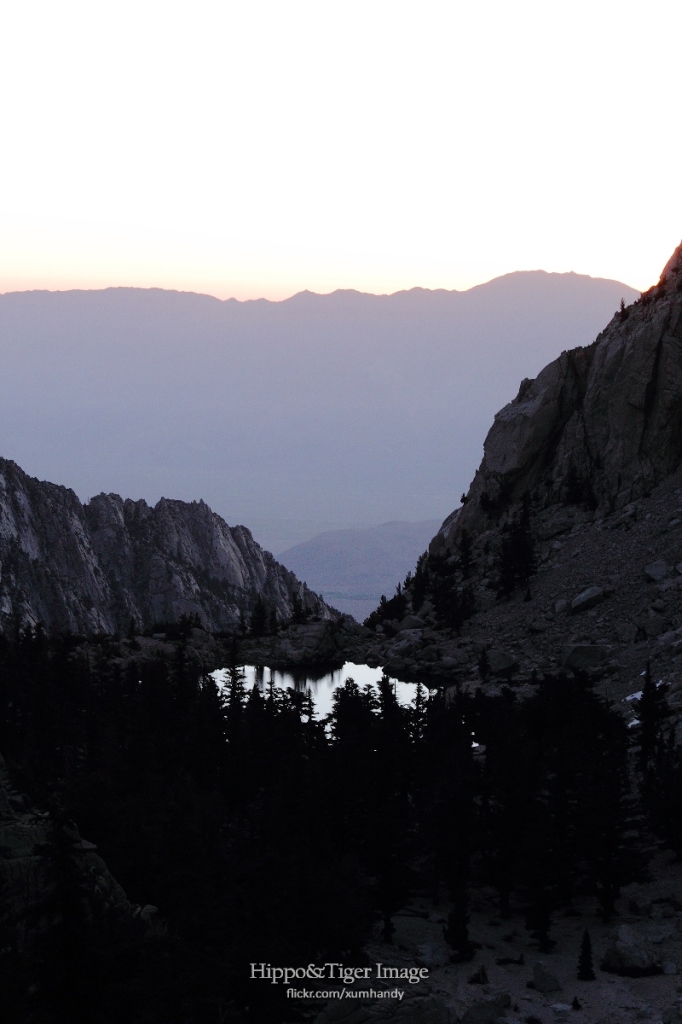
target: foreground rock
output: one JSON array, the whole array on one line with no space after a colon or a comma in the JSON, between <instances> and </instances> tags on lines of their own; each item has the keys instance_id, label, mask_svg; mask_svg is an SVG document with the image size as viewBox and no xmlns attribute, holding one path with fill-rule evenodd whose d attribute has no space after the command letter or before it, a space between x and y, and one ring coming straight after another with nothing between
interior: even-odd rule
<instances>
[{"instance_id":1,"label":"foreground rock","mask_svg":"<svg viewBox=\"0 0 682 1024\"><path fill-rule=\"evenodd\" d=\"M662 973L662 969L632 927L625 924L617 928L612 936L601 964L601 969L608 972L626 977L643 977Z\"/></svg>"},{"instance_id":2,"label":"foreground rock","mask_svg":"<svg viewBox=\"0 0 682 1024\"><path fill-rule=\"evenodd\" d=\"M57 862L67 848L71 865L79 880L80 897L88 917L104 918L132 927L137 920L141 932L148 936L165 934L165 926L155 907L131 904L122 888L112 876L93 843L83 839L73 824L56 827L49 814L34 807L27 797L14 789L4 761L0 755L0 889L3 894L3 927L18 952L31 948L36 939L56 923L54 894L63 876L63 863L57 868Z\"/></svg>"},{"instance_id":3,"label":"foreground rock","mask_svg":"<svg viewBox=\"0 0 682 1024\"><path fill-rule=\"evenodd\" d=\"M539 962L534 966L533 977L533 985L536 990L542 993L549 993L563 990L562 986L555 974L549 970L544 962Z\"/></svg>"}]
</instances>

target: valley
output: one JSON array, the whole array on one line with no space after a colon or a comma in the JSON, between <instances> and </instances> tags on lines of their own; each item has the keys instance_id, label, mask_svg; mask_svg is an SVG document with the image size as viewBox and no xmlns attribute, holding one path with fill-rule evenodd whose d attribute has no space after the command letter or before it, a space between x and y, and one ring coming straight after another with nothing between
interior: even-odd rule
<instances>
[{"instance_id":1,"label":"valley","mask_svg":"<svg viewBox=\"0 0 682 1024\"><path fill-rule=\"evenodd\" d=\"M676 741L682 710L682 361L682 246L654 288L617 312L592 344L562 352L495 415L473 483L394 590L361 623L331 606L259 546L245 527L231 527L204 503L162 499L154 506L104 493L83 504L72 490L31 478L9 460L2 461L0 695L1 981L15 1020L30 1024L46 1021L269 1024L273 1021L421 1024L547 1024L558 1019L610 1024L682 1020L677 979L681 966L682 749ZM375 962L394 969L376 984L422 972L402 996L294 997L249 975L250 963L280 965L342 963L364 980ZM364 534L355 565L338 534L330 542L350 574L372 569Z\"/></svg>"}]
</instances>

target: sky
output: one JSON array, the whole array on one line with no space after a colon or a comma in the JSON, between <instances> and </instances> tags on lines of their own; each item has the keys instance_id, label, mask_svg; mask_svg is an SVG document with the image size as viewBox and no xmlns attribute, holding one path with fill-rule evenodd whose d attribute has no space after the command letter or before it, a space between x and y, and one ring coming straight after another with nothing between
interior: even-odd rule
<instances>
[{"instance_id":1,"label":"sky","mask_svg":"<svg viewBox=\"0 0 682 1024\"><path fill-rule=\"evenodd\" d=\"M16 0L4 6L0 42L1 151L0 170L0 291L131 285L206 292L221 297L281 299L304 289L325 293L341 287L381 293L415 287L463 289L516 269L572 271L620 280L642 290L654 282L682 235L682 191L680 187L679 46L682 4L620 0L489 0L485 3L384 0L220 0L115 0Z\"/></svg>"}]
</instances>

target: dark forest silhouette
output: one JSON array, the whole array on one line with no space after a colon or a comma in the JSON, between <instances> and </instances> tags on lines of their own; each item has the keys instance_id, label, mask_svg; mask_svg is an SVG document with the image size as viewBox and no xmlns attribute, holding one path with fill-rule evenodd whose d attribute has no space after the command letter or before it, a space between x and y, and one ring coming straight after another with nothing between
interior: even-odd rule
<instances>
[{"instance_id":1,"label":"dark forest silhouette","mask_svg":"<svg viewBox=\"0 0 682 1024\"><path fill-rule=\"evenodd\" d=\"M597 895L604 920L610 920L620 888L642 874L646 828L656 828L681 855L682 756L660 733L666 694L647 679L641 704L641 740L581 675L548 677L532 697L517 701L512 679L499 696L468 695L456 686L428 693L419 685L412 706L400 706L388 679L362 690L350 679L336 691L333 712L325 723L315 720L311 696L293 691L246 689L235 651L225 692L189 663L182 637L171 659L120 665L110 658L106 639L85 659L77 637L49 638L39 629L24 628L0 639L0 745L15 783L50 814L50 839L43 852L55 888L44 915L54 924L17 951L4 913L0 982L17 1020L204 1022L219 1019L269 1021L297 1014L278 986L260 985L247 978L250 961L294 964L331 959L362 963L362 948L374 925L391 941L391 916L415 894L429 895L449 910L444 934L455 962L470 960L477 951L467 929L471 885L494 886L502 919L521 912L541 951L552 950L552 917L580 894ZM136 921L114 923L86 906L70 849L71 822L93 843L132 902L157 905L167 926L150 938Z\"/></svg>"}]
</instances>

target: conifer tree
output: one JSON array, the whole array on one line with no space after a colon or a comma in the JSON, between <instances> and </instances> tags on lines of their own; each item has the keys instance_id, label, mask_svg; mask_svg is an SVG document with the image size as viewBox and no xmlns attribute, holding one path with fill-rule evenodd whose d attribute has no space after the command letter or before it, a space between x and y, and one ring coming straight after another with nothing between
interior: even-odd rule
<instances>
[{"instance_id":1,"label":"conifer tree","mask_svg":"<svg viewBox=\"0 0 682 1024\"><path fill-rule=\"evenodd\" d=\"M639 770L644 773L654 755L659 737L661 720L668 714L669 710L666 698L667 686L657 686L652 677L650 662L647 661L644 684L639 704L639 715L641 726L641 743L639 759Z\"/></svg>"},{"instance_id":2,"label":"conifer tree","mask_svg":"<svg viewBox=\"0 0 682 1024\"><path fill-rule=\"evenodd\" d=\"M261 637L265 633L268 620L268 615L266 607L260 595L259 595L252 611L250 621L250 626L251 634L255 637Z\"/></svg>"},{"instance_id":3,"label":"conifer tree","mask_svg":"<svg viewBox=\"0 0 682 1024\"><path fill-rule=\"evenodd\" d=\"M549 954L556 945L556 941L550 938L551 916L552 904L549 886L541 883L532 887L529 905L526 910L526 925L530 933L537 941L540 952Z\"/></svg>"},{"instance_id":4,"label":"conifer tree","mask_svg":"<svg viewBox=\"0 0 682 1024\"><path fill-rule=\"evenodd\" d=\"M470 940L468 927L469 921L467 889L465 884L460 884L453 893L453 906L448 915L447 924L443 929L443 935L446 942L454 951L454 958L459 962L465 962L471 960L477 946Z\"/></svg>"},{"instance_id":5,"label":"conifer tree","mask_svg":"<svg viewBox=\"0 0 682 1024\"><path fill-rule=\"evenodd\" d=\"M411 586L412 608L417 613L421 607L429 589L430 581L430 576L428 566L428 552L424 552L418 559Z\"/></svg>"},{"instance_id":6,"label":"conifer tree","mask_svg":"<svg viewBox=\"0 0 682 1024\"><path fill-rule=\"evenodd\" d=\"M578 963L578 971L577 975L579 980L588 981L595 980L596 977L594 971L592 957L591 938L587 928L583 933L579 958Z\"/></svg>"},{"instance_id":7,"label":"conifer tree","mask_svg":"<svg viewBox=\"0 0 682 1024\"><path fill-rule=\"evenodd\" d=\"M507 524L502 533L502 540L499 559L499 590L502 595L510 595L517 585L527 586L531 575L535 572L535 557L530 522L530 500L527 492L523 498L520 514L517 519Z\"/></svg>"},{"instance_id":8,"label":"conifer tree","mask_svg":"<svg viewBox=\"0 0 682 1024\"><path fill-rule=\"evenodd\" d=\"M459 558L462 575L465 580L469 579L471 574L472 562L472 541L469 533L464 527L460 533L458 549L459 551Z\"/></svg>"},{"instance_id":9,"label":"conifer tree","mask_svg":"<svg viewBox=\"0 0 682 1024\"><path fill-rule=\"evenodd\" d=\"M408 712L410 723L410 732L414 750L419 750L424 734L426 726L427 708L427 701L426 690L422 683L418 681L416 685L415 696L411 707Z\"/></svg>"}]
</instances>

